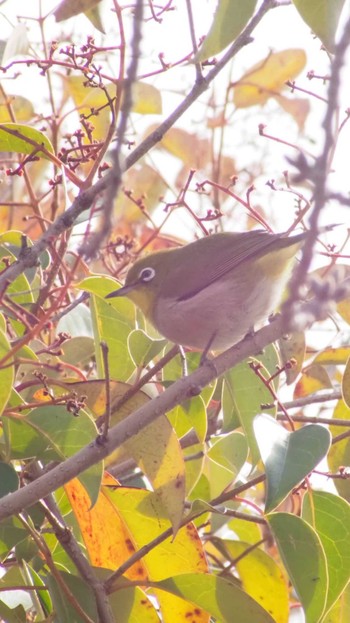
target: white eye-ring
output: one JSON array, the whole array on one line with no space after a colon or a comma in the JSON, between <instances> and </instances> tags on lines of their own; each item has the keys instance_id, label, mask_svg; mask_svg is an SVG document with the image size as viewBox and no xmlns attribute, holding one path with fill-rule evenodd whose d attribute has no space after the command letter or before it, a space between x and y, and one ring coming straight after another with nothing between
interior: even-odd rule
<instances>
[{"instance_id":1,"label":"white eye-ring","mask_svg":"<svg viewBox=\"0 0 350 623\"><path fill-rule=\"evenodd\" d=\"M150 267L148 267L142 269L139 274L139 279L143 282L148 282L152 280L155 276L155 274L156 274L154 269Z\"/></svg>"}]
</instances>

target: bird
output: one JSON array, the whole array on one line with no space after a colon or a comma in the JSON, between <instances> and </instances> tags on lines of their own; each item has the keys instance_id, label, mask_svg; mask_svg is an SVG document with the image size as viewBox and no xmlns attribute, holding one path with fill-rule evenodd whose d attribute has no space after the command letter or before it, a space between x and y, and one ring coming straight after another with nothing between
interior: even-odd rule
<instances>
[{"instance_id":1,"label":"bird","mask_svg":"<svg viewBox=\"0 0 350 623\"><path fill-rule=\"evenodd\" d=\"M307 236L306 232L289 236L284 233L273 233L263 230L253 230L248 232L229 232L212 234L180 247L155 252L138 259L129 269L124 286L109 293L105 298L126 296L134 302L162 336L176 344L198 350L222 351L237 343L265 321L278 308L293 268L294 258Z\"/></svg>"}]
</instances>

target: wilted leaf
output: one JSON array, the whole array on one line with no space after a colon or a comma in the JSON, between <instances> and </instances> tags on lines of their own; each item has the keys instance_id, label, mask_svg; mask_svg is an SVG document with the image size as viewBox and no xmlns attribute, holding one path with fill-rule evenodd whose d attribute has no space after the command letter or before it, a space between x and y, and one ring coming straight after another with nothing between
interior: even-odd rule
<instances>
[{"instance_id":1,"label":"wilted leaf","mask_svg":"<svg viewBox=\"0 0 350 623\"><path fill-rule=\"evenodd\" d=\"M251 68L235 83L233 100L236 107L241 108L257 105L263 105L272 96L279 95L282 89L285 88L285 81L294 79L302 70L306 63L306 55L303 49L288 49L276 53L272 53L266 58L255 65Z\"/></svg>"},{"instance_id":2,"label":"wilted leaf","mask_svg":"<svg viewBox=\"0 0 350 623\"><path fill-rule=\"evenodd\" d=\"M280 94L275 98L284 111L291 115L297 124L300 131L304 129L305 122L310 111L310 100L303 98L288 98Z\"/></svg>"}]
</instances>

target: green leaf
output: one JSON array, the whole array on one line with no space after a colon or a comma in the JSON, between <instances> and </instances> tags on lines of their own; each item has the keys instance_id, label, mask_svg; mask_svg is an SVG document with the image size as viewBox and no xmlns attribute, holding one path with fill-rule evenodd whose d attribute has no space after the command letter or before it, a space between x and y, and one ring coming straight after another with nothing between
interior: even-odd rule
<instances>
[{"instance_id":1,"label":"green leaf","mask_svg":"<svg viewBox=\"0 0 350 623\"><path fill-rule=\"evenodd\" d=\"M26 623L27 620L26 613L22 605L19 605L13 608L8 607L4 602L0 601L0 616L2 620L6 621L6 623Z\"/></svg>"},{"instance_id":2,"label":"green leaf","mask_svg":"<svg viewBox=\"0 0 350 623\"><path fill-rule=\"evenodd\" d=\"M96 426L84 410L80 411L78 416L74 417L65 407L46 404L34 410L27 416L21 419L9 418L4 419L4 432L13 459L38 458L44 462L52 460L63 460L74 454L96 438L97 434ZM83 472L79 477L90 495L91 502L93 506L98 494L102 475L102 465L98 463Z\"/></svg>"},{"instance_id":3,"label":"green leaf","mask_svg":"<svg viewBox=\"0 0 350 623\"><path fill-rule=\"evenodd\" d=\"M230 582L222 578L207 574L183 574L158 582L153 585L162 590L168 591L190 602L209 613L213 617L225 623L275 623L269 613L265 610L253 599L246 593ZM192 612L192 618L194 618L196 613Z\"/></svg>"},{"instance_id":4,"label":"green leaf","mask_svg":"<svg viewBox=\"0 0 350 623\"><path fill-rule=\"evenodd\" d=\"M0 522L0 553L1 559L4 559L9 553L12 548L18 543L26 538L28 534L26 530L22 527L17 518L10 517Z\"/></svg>"},{"instance_id":5,"label":"green leaf","mask_svg":"<svg viewBox=\"0 0 350 623\"><path fill-rule=\"evenodd\" d=\"M321 425L311 424L291 433L284 428L268 415L264 414L255 418L254 428L262 460L265 466L267 479L267 493L265 510L268 512L275 508L288 494L298 484L315 468L328 451L331 441L329 431Z\"/></svg>"},{"instance_id":6,"label":"green leaf","mask_svg":"<svg viewBox=\"0 0 350 623\"><path fill-rule=\"evenodd\" d=\"M4 462L0 462L0 498L12 492L17 490L19 487L19 478L17 473L14 468L10 465Z\"/></svg>"},{"instance_id":7,"label":"green leaf","mask_svg":"<svg viewBox=\"0 0 350 623\"><path fill-rule=\"evenodd\" d=\"M100 7L99 6L95 6L90 9L86 10L85 13L86 16L95 28L101 32L101 33L106 34L106 32L105 28L103 24Z\"/></svg>"},{"instance_id":8,"label":"green leaf","mask_svg":"<svg viewBox=\"0 0 350 623\"><path fill-rule=\"evenodd\" d=\"M10 366L5 366L0 368L0 416L7 404L10 397L14 380L14 370L12 365ZM10 352L10 345L5 334L0 330L0 359L1 359Z\"/></svg>"},{"instance_id":9,"label":"green leaf","mask_svg":"<svg viewBox=\"0 0 350 623\"><path fill-rule=\"evenodd\" d=\"M324 45L330 52L334 52L335 46L335 37L340 17L345 0L292 0L297 10L305 22L320 39Z\"/></svg>"},{"instance_id":10,"label":"green leaf","mask_svg":"<svg viewBox=\"0 0 350 623\"><path fill-rule=\"evenodd\" d=\"M206 454L203 469L203 473L207 476L210 487L210 492L211 498L217 497L230 484L234 483L248 456L248 448L245 436L239 432L232 432L226 435L217 437L216 438Z\"/></svg>"},{"instance_id":11,"label":"green leaf","mask_svg":"<svg viewBox=\"0 0 350 623\"><path fill-rule=\"evenodd\" d=\"M63 0L59 5L54 12L55 17L57 22L63 21L81 13L87 12L93 8L101 2L101 0Z\"/></svg>"},{"instance_id":12,"label":"green leaf","mask_svg":"<svg viewBox=\"0 0 350 623\"><path fill-rule=\"evenodd\" d=\"M317 623L321 618L324 612L327 597L328 585L326 562L324 551L318 535L307 522L296 516L286 513L273 513L267 516L274 535L281 557L304 609L306 623Z\"/></svg>"},{"instance_id":13,"label":"green leaf","mask_svg":"<svg viewBox=\"0 0 350 623\"><path fill-rule=\"evenodd\" d=\"M302 516L316 531L323 546L327 562L329 585L326 607L327 611L334 605L346 586L350 578L350 551L349 547L350 537L350 505L344 500L338 496L327 492L307 492L303 499Z\"/></svg>"},{"instance_id":14,"label":"green leaf","mask_svg":"<svg viewBox=\"0 0 350 623\"><path fill-rule=\"evenodd\" d=\"M150 361L156 357L164 348L168 342L165 340L152 340L143 330L138 329L131 332L128 339L128 343L131 356L136 366L146 367Z\"/></svg>"},{"instance_id":15,"label":"green leaf","mask_svg":"<svg viewBox=\"0 0 350 623\"><path fill-rule=\"evenodd\" d=\"M34 152L47 160L51 158L43 152L42 148L48 152L53 154L54 150L50 141L44 133L29 126L21 124L11 123L0 124L0 152L13 152L25 154L31 154Z\"/></svg>"},{"instance_id":16,"label":"green leaf","mask_svg":"<svg viewBox=\"0 0 350 623\"><path fill-rule=\"evenodd\" d=\"M243 3L242 0L219 0L212 25L207 35L194 60L196 62L201 62L220 52L236 39L248 22L254 12L256 4L256 0L245 0Z\"/></svg>"},{"instance_id":17,"label":"green leaf","mask_svg":"<svg viewBox=\"0 0 350 623\"><path fill-rule=\"evenodd\" d=\"M74 606L67 598L66 594L57 580L53 575L47 573L44 583L48 585L57 621L61 623L86 623L86 618L81 615ZM95 621L99 620L95 598L88 584L80 578L66 572L60 570L59 574L62 580L74 597L74 601L79 605L85 614L90 617L90 620Z\"/></svg>"},{"instance_id":18,"label":"green leaf","mask_svg":"<svg viewBox=\"0 0 350 623\"><path fill-rule=\"evenodd\" d=\"M261 412L263 404L271 402L271 394L258 376L250 367L247 361L245 361L228 371L225 375L225 383L229 388L231 398L233 402L234 416L239 422L245 432L248 444L252 457L253 464L256 464L260 458L259 450L257 445L253 427L254 418ZM261 367L260 369L268 379L269 373L261 362ZM224 421L223 431L226 432L227 428L226 422Z\"/></svg>"},{"instance_id":19,"label":"green leaf","mask_svg":"<svg viewBox=\"0 0 350 623\"><path fill-rule=\"evenodd\" d=\"M135 327L135 308L131 301L126 298L116 298L107 303L103 298L116 287L115 279L99 276L91 276L79 283L76 287L95 295L91 300L91 307L96 348L96 357L99 376L103 379L104 373L101 352L99 345L101 341L105 341L109 349L109 365L111 378L120 381L125 381L130 377L135 367L129 353L128 344L128 336Z\"/></svg>"}]
</instances>

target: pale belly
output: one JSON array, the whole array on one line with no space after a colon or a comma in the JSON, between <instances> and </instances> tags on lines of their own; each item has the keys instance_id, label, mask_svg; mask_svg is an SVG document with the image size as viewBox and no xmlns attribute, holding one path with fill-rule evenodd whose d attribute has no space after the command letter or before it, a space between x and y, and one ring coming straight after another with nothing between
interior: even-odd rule
<instances>
[{"instance_id":1,"label":"pale belly","mask_svg":"<svg viewBox=\"0 0 350 623\"><path fill-rule=\"evenodd\" d=\"M238 284L231 281L223 281L213 284L187 300L181 301L166 299L156 306L155 313L155 323L159 331L169 340L182 345L202 350L208 348L215 350L224 350L241 340L249 332L263 323L267 318L279 305L289 274L284 274L271 285L271 280L250 276L246 282Z\"/></svg>"}]
</instances>

